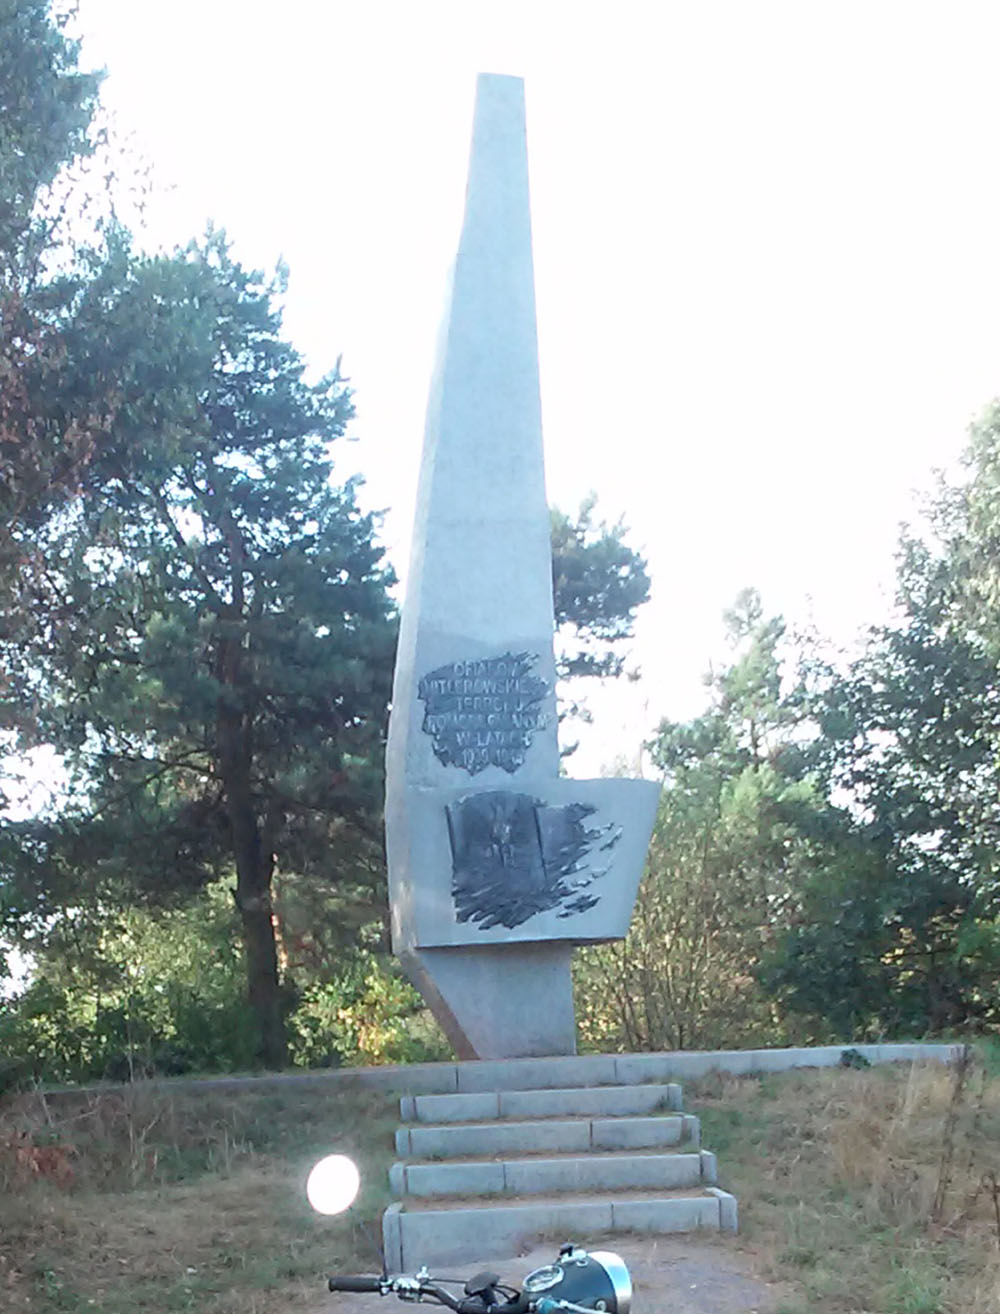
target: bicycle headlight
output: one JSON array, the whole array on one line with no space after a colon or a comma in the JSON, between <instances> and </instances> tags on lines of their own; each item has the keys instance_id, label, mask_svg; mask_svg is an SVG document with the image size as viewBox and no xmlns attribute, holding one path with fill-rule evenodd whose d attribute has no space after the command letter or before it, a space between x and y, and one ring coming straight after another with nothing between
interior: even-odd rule
<instances>
[{"instance_id":1,"label":"bicycle headlight","mask_svg":"<svg viewBox=\"0 0 1000 1314\"><path fill-rule=\"evenodd\" d=\"M632 1288L630 1276L623 1260L616 1253L603 1251L589 1252L572 1247L561 1254L558 1263L535 1270L524 1279L523 1289L528 1295L542 1297L538 1304L543 1311L550 1307L547 1302L564 1303L605 1314L630 1314Z\"/></svg>"}]
</instances>

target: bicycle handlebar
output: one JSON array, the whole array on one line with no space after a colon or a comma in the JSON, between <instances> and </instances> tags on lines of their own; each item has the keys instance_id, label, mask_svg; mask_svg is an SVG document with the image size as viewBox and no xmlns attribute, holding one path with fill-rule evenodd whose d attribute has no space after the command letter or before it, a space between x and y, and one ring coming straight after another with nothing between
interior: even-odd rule
<instances>
[{"instance_id":1,"label":"bicycle handlebar","mask_svg":"<svg viewBox=\"0 0 1000 1314\"><path fill-rule=\"evenodd\" d=\"M395 1294L405 1299L428 1298L458 1314L486 1314L482 1300L478 1298L459 1299L435 1282L405 1277L395 1277L385 1278L367 1275L332 1275L327 1278L330 1292ZM528 1298L522 1293L517 1298L491 1308L506 1314L527 1314L529 1307Z\"/></svg>"},{"instance_id":2,"label":"bicycle handlebar","mask_svg":"<svg viewBox=\"0 0 1000 1314\"><path fill-rule=\"evenodd\" d=\"M373 1276L361 1275L331 1275L328 1279L328 1288L331 1292L335 1291L361 1293L381 1292L383 1283L381 1278Z\"/></svg>"}]
</instances>

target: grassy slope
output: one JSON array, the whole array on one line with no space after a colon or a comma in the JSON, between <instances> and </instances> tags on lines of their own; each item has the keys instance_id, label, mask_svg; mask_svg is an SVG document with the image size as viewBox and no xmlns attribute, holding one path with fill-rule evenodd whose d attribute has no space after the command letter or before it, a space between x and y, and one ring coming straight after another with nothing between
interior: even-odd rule
<instances>
[{"instance_id":1,"label":"grassy slope","mask_svg":"<svg viewBox=\"0 0 1000 1314\"><path fill-rule=\"evenodd\" d=\"M357 1222L373 1223L386 1200L385 1179L397 1106L388 1096L300 1091L293 1087L234 1095L176 1093L135 1088L125 1095L80 1096L72 1106L47 1107L37 1096L0 1106L0 1310L16 1314L50 1311L197 1311L201 1314L290 1314L320 1300L325 1269L370 1270L375 1261ZM705 1144L719 1152L723 1182L741 1197L742 1244L766 1272L801 1294L784 1308L787 1314L993 1314L1000 1309L1000 1251L991 1197L976 1188L987 1171L1000 1172L1000 1082L974 1068L955 1102L953 1077L937 1068L805 1071L764 1078L715 1078L688 1086L685 1103L703 1118ZM311 1214L302 1194L306 1169L320 1154L339 1149L353 1154L362 1165L367 1191L348 1219L320 1220ZM931 1218L943 1163L950 1164L941 1216ZM953 1151L944 1155L950 1108Z\"/></svg>"},{"instance_id":2,"label":"grassy slope","mask_svg":"<svg viewBox=\"0 0 1000 1314\"><path fill-rule=\"evenodd\" d=\"M378 1266L360 1224L374 1221L387 1199L386 1174L398 1108L386 1095L303 1092L291 1084L287 1089L221 1094L168 1093L136 1086L124 1095L81 1096L72 1106L47 1107L35 1096L0 1108L0 1308L7 1314L49 1311L156 1312L197 1311L201 1314L277 1314L298 1309L323 1290L321 1275L328 1270L371 1271ZM333 1150L349 1153L364 1167L365 1185L358 1206L345 1218L319 1219L303 1197L306 1172L316 1159ZM36 1172L19 1133L26 1129L41 1172ZM69 1156L45 1151L49 1146L72 1146Z\"/></svg>"},{"instance_id":3,"label":"grassy slope","mask_svg":"<svg viewBox=\"0 0 1000 1314\"><path fill-rule=\"evenodd\" d=\"M750 1079L717 1077L688 1088L686 1103L702 1116L704 1143L718 1152L723 1181L740 1199L742 1244L754 1250L767 1276L792 1283L801 1296L782 1308L781 1314L992 1314L1000 1311L1000 1231L991 1194L981 1186L985 1173L1000 1173L1000 1083L979 1061L956 1090L955 1075L937 1066L807 1071ZM943 1185L940 1209L934 1207L939 1185Z\"/></svg>"}]
</instances>

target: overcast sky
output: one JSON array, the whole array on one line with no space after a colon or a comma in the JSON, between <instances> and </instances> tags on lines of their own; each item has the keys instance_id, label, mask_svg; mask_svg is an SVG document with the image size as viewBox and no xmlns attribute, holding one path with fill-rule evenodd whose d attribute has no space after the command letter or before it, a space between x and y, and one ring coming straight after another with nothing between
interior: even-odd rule
<instances>
[{"instance_id":1,"label":"overcast sky","mask_svg":"<svg viewBox=\"0 0 1000 1314\"><path fill-rule=\"evenodd\" d=\"M228 229L242 258L267 267L283 255L292 269L285 327L318 370L342 356L356 391L358 444L341 448L341 470L364 472L371 504L390 508L384 535L397 570L405 567L434 337L459 228L476 72L521 73L526 79L544 422L550 499L568 509L594 488L609 519L623 515L650 559L655 591L639 629L643 684L608 709L583 770L642 736L660 715L688 716L701 707L700 673L720 648L720 613L746 583L761 588L766 607L846 641L885 612L899 522L912 514L914 490L930 489L932 469L955 463L969 422L1000 389L999 5L854 2L595 4L582 0L403 0L80 0L86 60L108 68L105 99L154 170L147 242L172 245L214 221Z\"/></svg>"}]
</instances>

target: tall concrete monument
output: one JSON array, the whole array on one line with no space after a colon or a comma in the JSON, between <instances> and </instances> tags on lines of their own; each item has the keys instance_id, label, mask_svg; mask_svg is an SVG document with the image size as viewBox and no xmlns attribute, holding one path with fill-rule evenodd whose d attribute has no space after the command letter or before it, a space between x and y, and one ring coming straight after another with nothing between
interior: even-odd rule
<instances>
[{"instance_id":1,"label":"tall concrete monument","mask_svg":"<svg viewBox=\"0 0 1000 1314\"><path fill-rule=\"evenodd\" d=\"M613 779L581 782L558 777L550 533L543 464L523 84L517 77L479 76L464 221L431 387L407 591L402 617L388 744L386 824L394 950L461 1056L488 1058L575 1053L570 957L574 945L625 936L654 817L659 787L653 782Z\"/></svg>"}]
</instances>

